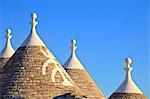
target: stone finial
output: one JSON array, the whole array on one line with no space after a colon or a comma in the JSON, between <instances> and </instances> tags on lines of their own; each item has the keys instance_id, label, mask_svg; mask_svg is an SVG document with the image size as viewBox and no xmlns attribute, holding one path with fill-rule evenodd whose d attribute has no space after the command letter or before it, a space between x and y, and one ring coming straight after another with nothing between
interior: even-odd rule
<instances>
[{"instance_id":1,"label":"stone finial","mask_svg":"<svg viewBox=\"0 0 150 99\"><path fill-rule=\"evenodd\" d=\"M6 34L5 39L6 37L6 42L5 46L1 52L0 54L0 58L10 58L14 53L15 52L11 45L11 41L10 41L12 37L11 32L11 30L10 29L6 29Z\"/></svg>"},{"instance_id":2,"label":"stone finial","mask_svg":"<svg viewBox=\"0 0 150 99\"><path fill-rule=\"evenodd\" d=\"M130 66L132 62L132 59L130 58L126 58L125 61L126 65L127 65L124 69L127 73L132 71L133 68Z\"/></svg>"},{"instance_id":3,"label":"stone finial","mask_svg":"<svg viewBox=\"0 0 150 99\"><path fill-rule=\"evenodd\" d=\"M74 54L75 52L75 51L77 47L76 48L76 43L77 43L75 39L74 39L72 40L71 41L71 45L72 43L71 49Z\"/></svg>"},{"instance_id":4,"label":"stone finial","mask_svg":"<svg viewBox=\"0 0 150 99\"><path fill-rule=\"evenodd\" d=\"M36 13L32 13L31 16L32 19L36 19L37 18L37 14Z\"/></svg>"},{"instance_id":5,"label":"stone finial","mask_svg":"<svg viewBox=\"0 0 150 99\"><path fill-rule=\"evenodd\" d=\"M136 85L132 79L131 72L133 68L130 66L132 62L132 59L131 58L127 58L125 59L126 67L124 69L126 73L126 76L124 81L123 82L115 92L116 93L133 93L144 94L142 92Z\"/></svg>"},{"instance_id":6,"label":"stone finial","mask_svg":"<svg viewBox=\"0 0 150 99\"><path fill-rule=\"evenodd\" d=\"M71 41L72 45L75 46L76 42L76 40L74 39L72 40Z\"/></svg>"},{"instance_id":7,"label":"stone finial","mask_svg":"<svg viewBox=\"0 0 150 99\"><path fill-rule=\"evenodd\" d=\"M126 58L125 61L126 64L129 65L132 63L132 59L130 58Z\"/></svg>"},{"instance_id":8,"label":"stone finial","mask_svg":"<svg viewBox=\"0 0 150 99\"><path fill-rule=\"evenodd\" d=\"M31 32L30 33L23 43L22 43L21 47L26 46L42 46L46 47L42 40L41 39L38 35L36 31L36 26L38 23L37 21L36 23L37 14L36 13L32 13L31 15L32 21L30 22L31 28Z\"/></svg>"},{"instance_id":9,"label":"stone finial","mask_svg":"<svg viewBox=\"0 0 150 99\"><path fill-rule=\"evenodd\" d=\"M38 21L37 23L35 19L37 18L37 14L35 13L33 13L31 14L32 22L30 22L30 24L32 27L32 28L31 32L34 33L36 32L36 29L35 28L38 23Z\"/></svg>"},{"instance_id":10,"label":"stone finial","mask_svg":"<svg viewBox=\"0 0 150 99\"><path fill-rule=\"evenodd\" d=\"M10 29L6 29L6 33L9 34L11 33L11 30Z\"/></svg>"},{"instance_id":11,"label":"stone finial","mask_svg":"<svg viewBox=\"0 0 150 99\"><path fill-rule=\"evenodd\" d=\"M76 44L77 43L75 39L71 40L71 42L72 46L70 47L71 51L71 55L69 59L66 61L64 65L63 65L65 69L79 69L86 70L84 68L78 59L76 55L75 49L76 50L77 49Z\"/></svg>"},{"instance_id":12,"label":"stone finial","mask_svg":"<svg viewBox=\"0 0 150 99\"><path fill-rule=\"evenodd\" d=\"M10 44L10 41L12 37L13 36L9 34L11 34L11 30L10 29L6 29L6 37L5 35L6 40L6 44Z\"/></svg>"}]
</instances>

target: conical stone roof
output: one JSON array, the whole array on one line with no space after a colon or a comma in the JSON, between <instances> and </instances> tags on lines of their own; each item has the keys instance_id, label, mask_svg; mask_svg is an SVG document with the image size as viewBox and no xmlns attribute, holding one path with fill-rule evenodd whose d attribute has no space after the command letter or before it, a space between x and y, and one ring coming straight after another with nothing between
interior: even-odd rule
<instances>
[{"instance_id":1,"label":"conical stone roof","mask_svg":"<svg viewBox=\"0 0 150 99\"><path fill-rule=\"evenodd\" d=\"M0 71L2 71L3 67L7 62L9 59L14 53L15 52L12 46L11 45L11 41L10 41L12 37L10 34L11 34L11 30L9 29L7 29L6 32L6 37L5 35L6 41L6 42L5 46L0 53Z\"/></svg>"},{"instance_id":2,"label":"conical stone roof","mask_svg":"<svg viewBox=\"0 0 150 99\"><path fill-rule=\"evenodd\" d=\"M147 97L145 97L143 93L137 86L132 79L131 74L132 69L133 69L130 65L132 62L131 58L126 58L125 62L127 65L124 69L126 72L126 76L124 81L123 82L115 92L111 95L109 99L147 99Z\"/></svg>"},{"instance_id":3,"label":"conical stone roof","mask_svg":"<svg viewBox=\"0 0 150 99\"><path fill-rule=\"evenodd\" d=\"M105 99L105 97L104 96L95 83L86 71L85 69L78 59L76 55L75 51L77 47L75 46L76 42L76 40L72 40L71 43L72 43L71 50L72 51L71 55L68 60L67 60L63 66L69 74L70 75L72 79L75 83L81 90L82 91L85 93L86 97L88 97L88 99Z\"/></svg>"},{"instance_id":4,"label":"conical stone roof","mask_svg":"<svg viewBox=\"0 0 150 99\"><path fill-rule=\"evenodd\" d=\"M2 96L1 94L1 98L8 99L51 99L54 97L68 93L74 94L77 95L83 95L82 93L72 80L68 74L61 66L50 51L45 47L45 45L39 37L36 32L35 25L36 27L37 23L35 20L37 16L34 12L31 17L32 17L32 22L30 22L32 28L31 32L27 38L23 43L17 50L13 56L6 65L2 72L6 74L2 79L3 83L0 85Z\"/></svg>"}]
</instances>

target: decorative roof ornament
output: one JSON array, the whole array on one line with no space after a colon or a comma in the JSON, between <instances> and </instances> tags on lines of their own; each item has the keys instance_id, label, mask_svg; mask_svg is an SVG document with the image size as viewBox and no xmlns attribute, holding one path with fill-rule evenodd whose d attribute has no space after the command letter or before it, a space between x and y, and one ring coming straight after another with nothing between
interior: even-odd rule
<instances>
[{"instance_id":1,"label":"decorative roof ornament","mask_svg":"<svg viewBox=\"0 0 150 99\"><path fill-rule=\"evenodd\" d=\"M69 59L65 62L64 67L66 69L80 69L85 70L83 66L78 59L76 55L76 51L77 47L75 46L76 44L76 40L75 39L71 40L71 42L72 46L70 47L71 51L71 55Z\"/></svg>"},{"instance_id":2,"label":"decorative roof ornament","mask_svg":"<svg viewBox=\"0 0 150 99\"><path fill-rule=\"evenodd\" d=\"M144 94L142 92L136 85L132 79L131 72L133 68L130 66L132 62L132 59L131 58L127 58L125 59L126 67L124 69L126 72L126 76L124 81L120 86L115 92L116 93L133 93Z\"/></svg>"},{"instance_id":3,"label":"decorative roof ornament","mask_svg":"<svg viewBox=\"0 0 150 99\"><path fill-rule=\"evenodd\" d=\"M37 21L36 23L37 14L35 13L33 13L31 14L32 22L30 22L31 28L31 32L24 42L23 42L21 46L44 46L45 48L45 45L38 35L36 31L36 26L38 23Z\"/></svg>"},{"instance_id":4,"label":"decorative roof ornament","mask_svg":"<svg viewBox=\"0 0 150 99\"><path fill-rule=\"evenodd\" d=\"M11 32L11 30L10 29L6 29L6 34L5 39L6 37L6 43L4 48L0 54L0 58L10 58L14 53L15 52L13 48L12 49L11 41L10 41L12 37Z\"/></svg>"},{"instance_id":5,"label":"decorative roof ornament","mask_svg":"<svg viewBox=\"0 0 150 99\"><path fill-rule=\"evenodd\" d=\"M70 47L71 51L71 55L67 61L66 61L64 65L63 65L67 72L75 83L80 89L81 91L85 93L85 96L89 99L105 99L105 97L98 87L97 86L96 84L92 79L88 73L78 59L76 55L76 52L75 52L77 48L75 45L76 45L76 40L75 39L71 40L71 42L72 46Z\"/></svg>"}]
</instances>

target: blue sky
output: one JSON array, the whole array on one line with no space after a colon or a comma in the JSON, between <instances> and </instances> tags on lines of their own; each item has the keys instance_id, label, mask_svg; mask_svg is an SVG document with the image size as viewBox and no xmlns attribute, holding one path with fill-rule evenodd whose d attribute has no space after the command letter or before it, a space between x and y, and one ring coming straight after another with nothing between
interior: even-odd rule
<instances>
[{"instance_id":1,"label":"blue sky","mask_svg":"<svg viewBox=\"0 0 150 99\"><path fill-rule=\"evenodd\" d=\"M149 87L148 84L148 77L150 77L148 73L148 52L149 50L148 45L149 39L148 28L148 0L1 0L0 3L0 49L4 48L5 41L4 37L6 28L11 28L13 36L12 41L14 48L17 49L26 37L30 32L30 28L29 23L31 21L30 16L31 13L34 12L38 13L38 18L37 20L39 23L37 27L37 31L40 36L46 44L47 46L53 53L62 65L70 55L70 40L74 38L77 39L77 48L78 46L77 54L82 63L91 76L103 92L106 97L110 96L121 83L124 79L125 74L122 68L125 67L124 60L127 57L133 57L133 62L132 66L134 67L132 74L134 79L136 83L147 96L150 96L148 92Z\"/></svg>"}]
</instances>

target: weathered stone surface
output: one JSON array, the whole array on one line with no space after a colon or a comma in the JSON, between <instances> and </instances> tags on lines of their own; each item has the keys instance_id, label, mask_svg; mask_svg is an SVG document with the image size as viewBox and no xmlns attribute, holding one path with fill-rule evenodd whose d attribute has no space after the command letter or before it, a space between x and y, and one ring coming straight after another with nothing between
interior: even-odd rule
<instances>
[{"instance_id":1,"label":"weathered stone surface","mask_svg":"<svg viewBox=\"0 0 150 99\"><path fill-rule=\"evenodd\" d=\"M8 99L34 99L51 99L56 96L62 95L66 93L72 93L76 95L84 95L74 83L66 71L61 67L57 61L52 55L53 54L48 54L48 49L44 47L39 47L33 46L31 47L20 47L13 56L7 63L3 69L3 72L1 73L5 74L2 78L2 83L0 86L1 90L1 94L2 94L1 98ZM45 63L46 65L45 69L42 68L44 68L43 66ZM43 53L43 52L46 54L45 56Z\"/></svg>"},{"instance_id":2,"label":"weathered stone surface","mask_svg":"<svg viewBox=\"0 0 150 99\"><path fill-rule=\"evenodd\" d=\"M0 72L2 72L3 68L9 59L10 58L0 58Z\"/></svg>"},{"instance_id":3,"label":"weathered stone surface","mask_svg":"<svg viewBox=\"0 0 150 99\"><path fill-rule=\"evenodd\" d=\"M114 93L108 98L111 99L149 99L142 94L130 93Z\"/></svg>"},{"instance_id":4,"label":"weathered stone surface","mask_svg":"<svg viewBox=\"0 0 150 99\"><path fill-rule=\"evenodd\" d=\"M85 70L75 69L68 69L66 70L72 79L75 83L81 90L83 92L84 92L86 97L88 97L88 99L105 99L105 97L94 82Z\"/></svg>"},{"instance_id":5,"label":"weathered stone surface","mask_svg":"<svg viewBox=\"0 0 150 99\"><path fill-rule=\"evenodd\" d=\"M2 78L4 74L2 74L3 69L6 63L8 62L9 58L0 58L0 86L2 83ZM1 95L1 88L0 90L0 97Z\"/></svg>"}]
</instances>

